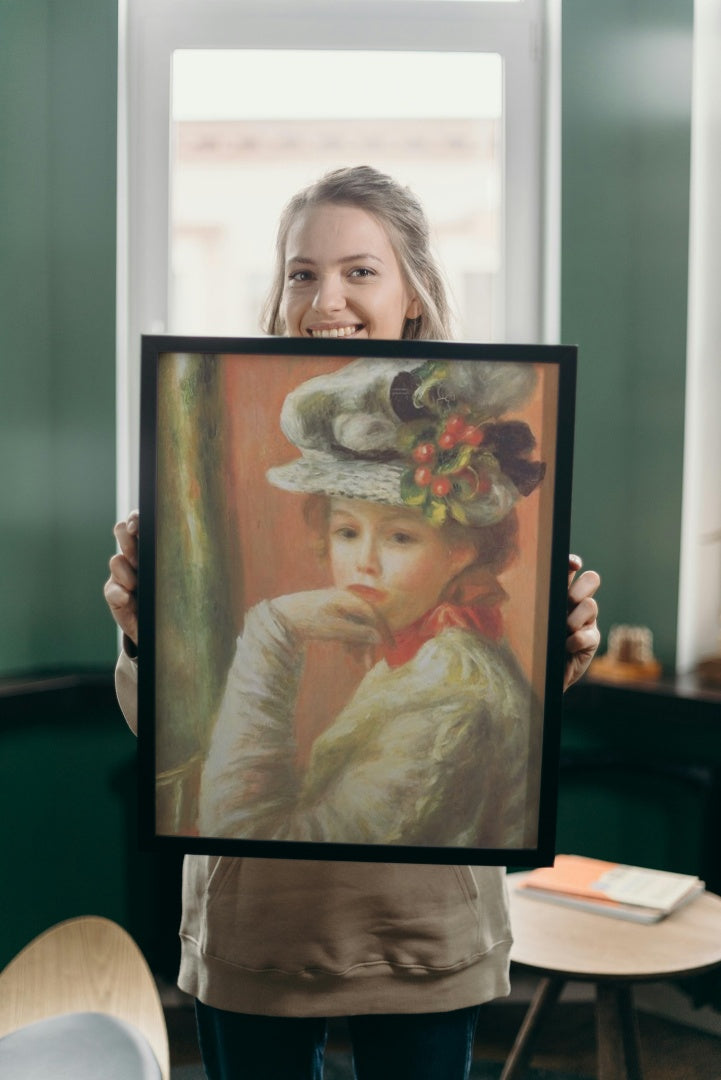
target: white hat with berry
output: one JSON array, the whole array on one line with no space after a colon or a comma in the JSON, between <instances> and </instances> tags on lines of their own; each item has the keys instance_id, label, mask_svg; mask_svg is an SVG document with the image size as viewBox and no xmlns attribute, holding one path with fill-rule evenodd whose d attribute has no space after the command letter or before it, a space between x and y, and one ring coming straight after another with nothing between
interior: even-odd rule
<instances>
[{"instance_id":1,"label":"white hat with berry","mask_svg":"<svg viewBox=\"0 0 721 1080\"><path fill-rule=\"evenodd\" d=\"M527 423L502 419L503 415L522 406L535 386L535 371L526 363L457 360L420 362L413 368L407 361L362 358L329 375L316 376L287 395L280 418L282 432L301 452L301 456L288 464L268 470L269 482L284 490L370 500L386 504L418 507L435 525L450 520L477 527L498 523L521 497L531 493L544 476L545 464L529 458L537 443Z\"/></svg>"}]
</instances>

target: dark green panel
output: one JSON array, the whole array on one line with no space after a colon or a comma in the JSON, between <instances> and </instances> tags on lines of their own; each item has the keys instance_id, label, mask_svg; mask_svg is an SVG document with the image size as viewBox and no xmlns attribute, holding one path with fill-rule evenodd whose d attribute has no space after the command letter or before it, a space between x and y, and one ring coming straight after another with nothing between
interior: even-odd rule
<instances>
[{"instance_id":1,"label":"dark green panel","mask_svg":"<svg viewBox=\"0 0 721 1080\"><path fill-rule=\"evenodd\" d=\"M67 665L83 668L112 662L116 637L102 598L102 586L113 545L115 470L115 204L117 41L117 0L0 0L0 143L2 147L0 235L0 321L3 391L0 397L0 450L5 466L0 483L3 513L0 525L0 555L6 571L0 627L0 674Z\"/></svg>"},{"instance_id":2,"label":"dark green panel","mask_svg":"<svg viewBox=\"0 0 721 1080\"><path fill-rule=\"evenodd\" d=\"M721 797L721 698L670 681L660 683L653 694L639 687L586 682L578 684L566 696L564 704L563 745L556 849L681 872L698 873L715 892L721 884L721 859L719 855L717 822Z\"/></svg>"},{"instance_id":3,"label":"dark green panel","mask_svg":"<svg viewBox=\"0 0 721 1080\"><path fill-rule=\"evenodd\" d=\"M115 636L100 592L113 546L111 530L115 512L115 333L117 0L67 0L50 6L52 100L50 110L50 146L53 185L50 198L52 367L55 397L56 513L59 560L63 568L57 600L59 612L74 611L72 634L55 634L52 647L58 662L66 664L109 662L114 654Z\"/></svg>"},{"instance_id":4,"label":"dark green panel","mask_svg":"<svg viewBox=\"0 0 721 1080\"><path fill-rule=\"evenodd\" d=\"M4 852L9 888L4 888L0 926L0 968L39 933L61 920L84 914L102 915L123 925L136 940L154 969L172 980L177 972L180 878L180 859L138 850L136 740L125 725L116 702L111 676L65 678L66 685L53 688L49 682L37 682L31 691L12 693L0 684L0 820L13 825L4 829Z\"/></svg>"},{"instance_id":5,"label":"dark green panel","mask_svg":"<svg viewBox=\"0 0 721 1080\"><path fill-rule=\"evenodd\" d=\"M135 741L124 725L109 688L103 695L63 695L36 693L18 701L3 699L0 811L5 822L13 821L13 827L4 829L4 855L8 866L13 866L12 889L4 895L0 967L19 949L39 932L60 920L88 913L104 915L127 926L129 921L128 869L132 839L129 833L134 807L133 763L136 749Z\"/></svg>"},{"instance_id":6,"label":"dark green panel","mask_svg":"<svg viewBox=\"0 0 721 1080\"><path fill-rule=\"evenodd\" d=\"M573 528L573 545L603 574L602 630L617 622L644 623L653 629L658 657L671 668L675 653L682 472L688 240L692 0L613 0L600 6L588 0L573 0L563 6L563 153L562 338L580 346Z\"/></svg>"},{"instance_id":7,"label":"dark green panel","mask_svg":"<svg viewBox=\"0 0 721 1080\"><path fill-rule=\"evenodd\" d=\"M640 775L630 770L617 769L604 772L589 771L562 778L559 797L559 814L557 834L557 850L562 853L580 853L592 857L683 873L698 873L703 863L703 837L706 796L681 779Z\"/></svg>"},{"instance_id":8,"label":"dark green panel","mask_svg":"<svg viewBox=\"0 0 721 1080\"><path fill-rule=\"evenodd\" d=\"M53 588L51 512L53 487L52 466L52 394L47 365L49 334L48 207L48 40L46 4L2 1L0 5L0 307L0 460L4 464L0 472L0 563L4 567L0 616L0 671L33 663L35 656L46 654L47 633L37 614L48 610Z\"/></svg>"}]
</instances>

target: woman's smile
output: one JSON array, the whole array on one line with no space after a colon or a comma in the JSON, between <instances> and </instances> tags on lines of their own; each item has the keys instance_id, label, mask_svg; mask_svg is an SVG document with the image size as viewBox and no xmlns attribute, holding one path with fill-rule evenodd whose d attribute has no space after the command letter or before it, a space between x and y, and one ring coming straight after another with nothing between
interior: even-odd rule
<instances>
[{"instance_id":1,"label":"woman's smile","mask_svg":"<svg viewBox=\"0 0 721 1080\"><path fill-rule=\"evenodd\" d=\"M354 336L364 329L363 323L355 323L348 325L313 325L306 328L306 333L313 337L328 338L341 338Z\"/></svg>"}]
</instances>

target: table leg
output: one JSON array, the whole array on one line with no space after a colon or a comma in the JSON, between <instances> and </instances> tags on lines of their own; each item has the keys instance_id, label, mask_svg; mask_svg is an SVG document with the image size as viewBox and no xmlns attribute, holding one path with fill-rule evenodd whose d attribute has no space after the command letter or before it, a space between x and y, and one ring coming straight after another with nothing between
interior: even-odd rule
<instances>
[{"instance_id":1,"label":"table leg","mask_svg":"<svg viewBox=\"0 0 721 1080\"><path fill-rule=\"evenodd\" d=\"M536 1037L542 1021L558 999L566 979L555 977L547 977L540 981L501 1074L500 1080L520 1080L530 1061Z\"/></svg>"},{"instance_id":2,"label":"table leg","mask_svg":"<svg viewBox=\"0 0 721 1080\"><path fill-rule=\"evenodd\" d=\"M637 1021L633 1006L631 985L627 983L598 983L596 988L597 998L597 1008L596 1015L599 1080L643 1080L641 1070Z\"/></svg>"}]
</instances>

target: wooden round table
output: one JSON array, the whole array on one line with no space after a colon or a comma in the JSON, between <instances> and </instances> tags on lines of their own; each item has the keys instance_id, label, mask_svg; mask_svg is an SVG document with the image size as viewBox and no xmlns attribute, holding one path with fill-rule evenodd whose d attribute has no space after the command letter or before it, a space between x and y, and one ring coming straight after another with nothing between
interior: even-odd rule
<instances>
[{"instance_id":1,"label":"wooden round table","mask_svg":"<svg viewBox=\"0 0 721 1080\"><path fill-rule=\"evenodd\" d=\"M543 976L539 984L501 1076L501 1080L517 1080L522 1077L532 1053L534 1039L542 1021L557 1000L566 981L594 982L596 989L596 1020L599 1080L642 1080L636 1020L632 1000L632 983L696 975L721 965L721 898L707 891L658 923L644 924L578 910L527 897L516 886L527 875L510 873L508 879L514 944L511 953L512 961Z\"/></svg>"}]
</instances>

